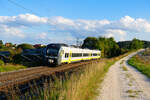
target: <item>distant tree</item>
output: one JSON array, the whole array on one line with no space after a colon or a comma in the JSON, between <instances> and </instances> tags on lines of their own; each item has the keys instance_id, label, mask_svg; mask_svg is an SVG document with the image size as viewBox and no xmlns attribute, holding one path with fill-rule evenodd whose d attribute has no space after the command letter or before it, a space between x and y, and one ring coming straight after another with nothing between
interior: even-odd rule
<instances>
[{"instance_id":1,"label":"distant tree","mask_svg":"<svg viewBox=\"0 0 150 100\"><path fill-rule=\"evenodd\" d=\"M3 42L4 41L0 40L0 48L4 47L3 46Z\"/></svg>"},{"instance_id":2,"label":"distant tree","mask_svg":"<svg viewBox=\"0 0 150 100\"><path fill-rule=\"evenodd\" d=\"M120 48L129 49L130 49L130 46L132 41L121 41L116 44L118 44Z\"/></svg>"},{"instance_id":3,"label":"distant tree","mask_svg":"<svg viewBox=\"0 0 150 100\"><path fill-rule=\"evenodd\" d=\"M144 45L144 48L150 48L150 41L143 41Z\"/></svg>"},{"instance_id":4,"label":"distant tree","mask_svg":"<svg viewBox=\"0 0 150 100\"><path fill-rule=\"evenodd\" d=\"M17 48L20 48L24 50L25 49L33 49L34 48L33 45L25 43L18 45Z\"/></svg>"},{"instance_id":5,"label":"distant tree","mask_svg":"<svg viewBox=\"0 0 150 100\"><path fill-rule=\"evenodd\" d=\"M133 41L123 41L116 43L118 44L120 48L122 48L126 50L130 50L131 48L130 49L131 45L131 42ZM139 40L143 42L143 48L150 48L150 41L141 40Z\"/></svg>"},{"instance_id":6,"label":"distant tree","mask_svg":"<svg viewBox=\"0 0 150 100\"><path fill-rule=\"evenodd\" d=\"M119 51L121 51L118 45L114 39L115 38L110 37L112 38L98 37L100 38L91 37L87 37L84 41L84 42L82 46L82 47L92 49L97 49L101 50L101 53L102 57L111 57L119 55L121 52Z\"/></svg>"},{"instance_id":7,"label":"distant tree","mask_svg":"<svg viewBox=\"0 0 150 100\"><path fill-rule=\"evenodd\" d=\"M3 41L1 40L0 39L0 44L3 45Z\"/></svg>"},{"instance_id":8,"label":"distant tree","mask_svg":"<svg viewBox=\"0 0 150 100\"><path fill-rule=\"evenodd\" d=\"M143 48L144 44L143 41L142 41L138 39L134 38L131 43L130 48L131 49L138 49Z\"/></svg>"},{"instance_id":9,"label":"distant tree","mask_svg":"<svg viewBox=\"0 0 150 100\"><path fill-rule=\"evenodd\" d=\"M98 46L98 39L94 37L87 37L84 41L82 46L83 48L94 49L99 49Z\"/></svg>"}]
</instances>

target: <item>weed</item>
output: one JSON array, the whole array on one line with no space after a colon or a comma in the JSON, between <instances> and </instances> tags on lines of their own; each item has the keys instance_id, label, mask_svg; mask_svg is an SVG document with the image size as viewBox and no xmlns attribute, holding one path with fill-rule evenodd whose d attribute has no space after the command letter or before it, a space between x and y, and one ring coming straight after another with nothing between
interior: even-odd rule
<instances>
[{"instance_id":1,"label":"weed","mask_svg":"<svg viewBox=\"0 0 150 100\"><path fill-rule=\"evenodd\" d=\"M128 90L125 92L130 94L134 92L133 90Z\"/></svg>"},{"instance_id":2,"label":"weed","mask_svg":"<svg viewBox=\"0 0 150 100\"><path fill-rule=\"evenodd\" d=\"M128 73L126 73L126 77L129 78L131 78L132 75Z\"/></svg>"},{"instance_id":3,"label":"weed","mask_svg":"<svg viewBox=\"0 0 150 100\"><path fill-rule=\"evenodd\" d=\"M123 64L124 60L123 60L119 63L122 64Z\"/></svg>"},{"instance_id":4,"label":"weed","mask_svg":"<svg viewBox=\"0 0 150 100\"><path fill-rule=\"evenodd\" d=\"M128 71L127 67L124 66L122 67L123 71Z\"/></svg>"},{"instance_id":5,"label":"weed","mask_svg":"<svg viewBox=\"0 0 150 100\"><path fill-rule=\"evenodd\" d=\"M128 90L125 92L130 94L129 95L130 97L134 97L138 96L140 92L143 92L139 90Z\"/></svg>"},{"instance_id":6,"label":"weed","mask_svg":"<svg viewBox=\"0 0 150 100\"><path fill-rule=\"evenodd\" d=\"M130 83L128 83L129 86L133 86L132 85L131 81Z\"/></svg>"},{"instance_id":7,"label":"weed","mask_svg":"<svg viewBox=\"0 0 150 100\"><path fill-rule=\"evenodd\" d=\"M127 95L130 97L135 98L137 96L133 95Z\"/></svg>"}]
</instances>

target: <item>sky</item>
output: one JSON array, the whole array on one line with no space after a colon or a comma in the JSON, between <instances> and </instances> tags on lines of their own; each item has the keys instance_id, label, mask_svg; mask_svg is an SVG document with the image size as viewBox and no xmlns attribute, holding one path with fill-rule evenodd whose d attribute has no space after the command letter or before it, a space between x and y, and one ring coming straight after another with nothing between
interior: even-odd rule
<instances>
[{"instance_id":1,"label":"sky","mask_svg":"<svg viewBox=\"0 0 150 100\"><path fill-rule=\"evenodd\" d=\"M134 38L145 40L150 40L150 12L149 14L150 8L150 0L0 0L0 40L3 40L5 42L10 42L19 44L20 43L29 43L34 44L39 43L44 44L55 43L59 43L76 44L76 39L83 40L89 36L100 37L98 36L113 37L117 41L131 40Z\"/></svg>"}]
</instances>

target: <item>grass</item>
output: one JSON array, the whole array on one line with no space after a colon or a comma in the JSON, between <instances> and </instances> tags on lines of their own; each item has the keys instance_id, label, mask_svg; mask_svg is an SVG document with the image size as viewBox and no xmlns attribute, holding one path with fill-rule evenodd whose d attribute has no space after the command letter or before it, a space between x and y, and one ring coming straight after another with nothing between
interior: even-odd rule
<instances>
[{"instance_id":1,"label":"grass","mask_svg":"<svg viewBox=\"0 0 150 100\"><path fill-rule=\"evenodd\" d=\"M137 96L133 95L129 94L131 95L128 95L129 97L134 98Z\"/></svg>"},{"instance_id":2,"label":"grass","mask_svg":"<svg viewBox=\"0 0 150 100\"><path fill-rule=\"evenodd\" d=\"M128 86L132 86L132 84L131 80L129 84L128 82Z\"/></svg>"},{"instance_id":3,"label":"grass","mask_svg":"<svg viewBox=\"0 0 150 100\"><path fill-rule=\"evenodd\" d=\"M119 63L122 64L123 64L124 60L123 60Z\"/></svg>"},{"instance_id":4,"label":"grass","mask_svg":"<svg viewBox=\"0 0 150 100\"><path fill-rule=\"evenodd\" d=\"M126 77L129 78L131 78L132 75L128 73L126 73Z\"/></svg>"},{"instance_id":5,"label":"grass","mask_svg":"<svg viewBox=\"0 0 150 100\"><path fill-rule=\"evenodd\" d=\"M148 64L148 63L143 61L141 57L138 55L133 56L130 60L129 58L128 63L129 64L137 69L142 73L149 77L150 79L150 64Z\"/></svg>"},{"instance_id":6,"label":"grass","mask_svg":"<svg viewBox=\"0 0 150 100\"><path fill-rule=\"evenodd\" d=\"M123 71L128 71L127 67L124 66L122 67Z\"/></svg>"},{"instance_id":7,"label":"grass","mask_svg":"<svg viewBox=\"0 0 150 100\"><path fill-rule=\"evenodd\" d=\"M27 68L25 66L16 64L7 64L0 66L0 72L5 72L17 70Z\"/></svg>"},{"instance_id":8,"label":"grass","mask_svg":"<svg viewBox=\"0 0 150 100\"><path fill-rule=\"evenodd\" d=\"M73 70L71 75L70 72L65 72L64 76L60 77L62 78L55 77L53 78L54 80L50 82L46 82L43 84L45 84L43 89L41 89L37 86L32 89L32 93L34 94L33 90L34 92L35 90L37 95L38 94L38 95L29 97L27 95L25 100L94 100L99 93L99 89L98 91L101 82L103 81L104 77L110 66L114 64L115 62L129 54L124 54L126 55L121 55L121 56L109 59L100 59L100 61L96 63L92 63L87 65L84 65L80 70L73 72ZM12 96L16 98L13 100L18 100L19 96L15 95ZM30 94L31 96L31 92L27 93L26 94L26 95ZM37 90L38 92L37 94Z\"/></svg>"},{"instance_id":9,"label":"grass","mask_svg":"<svg viewBox=\"0 0 150 100\"><path fill-rule=\"evenodd\" d=\"M127 96L132 97L133 97L133 98L138 96L140 92L141 92L143 91L135 90L130 90L132 89L128 90L125 92L130 94Z\"/></svg>"}]
</instances>

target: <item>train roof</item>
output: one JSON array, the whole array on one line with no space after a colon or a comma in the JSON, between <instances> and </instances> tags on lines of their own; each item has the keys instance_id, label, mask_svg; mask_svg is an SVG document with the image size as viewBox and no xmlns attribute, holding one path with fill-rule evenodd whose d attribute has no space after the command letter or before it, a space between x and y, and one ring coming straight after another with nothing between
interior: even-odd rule
<instances>
[{"instance_id":1,"label":"train roof","mask_svg":"<svg viewBox=\"0 0 150 100\"><path fill-rule=\"evenodd\" d=\"M82 48L73 46L68 46L67 44L59 43L51 43L53 44L48 44L47 47L54 47L58 48L63 47L67 47L72 48L81 49L92 50L99 51L101 50L90 49L86 48Z\"/></svg>"},{"instance_id":2,"label":"train roof","mask_svg":"<svg viewBox=\"0 0 150 100\"><path fill-rule=\"evenodd\" d=\"M47 47L59 47L63 46L68 47L68 45L67 44L59 43L50 43L52 44L48 44Z\"/></svg>"}]
</instances>

